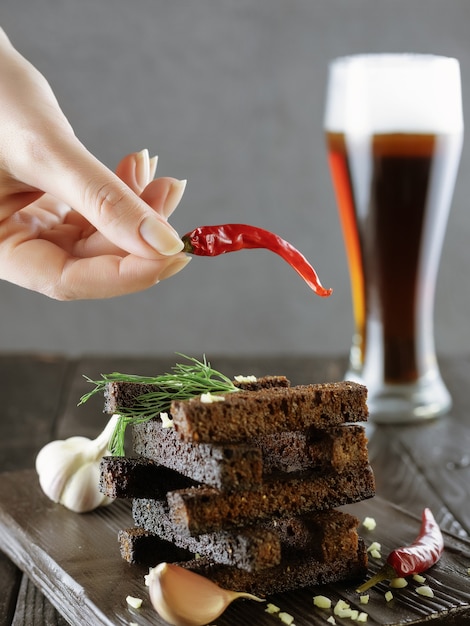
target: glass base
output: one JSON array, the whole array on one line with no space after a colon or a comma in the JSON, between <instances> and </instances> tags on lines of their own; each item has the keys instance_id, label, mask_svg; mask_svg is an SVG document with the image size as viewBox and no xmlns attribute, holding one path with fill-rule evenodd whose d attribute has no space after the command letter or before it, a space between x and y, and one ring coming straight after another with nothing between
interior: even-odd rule
<instances>
[{"instance_id":1,"label":"glass base","mask_svg":"<svg viewBox=\"0 0 470 626\"><path fill-rule=\"evenodd\" d=\"M365 385L368 389L369 421L385 424L406 423L410 424L425 420L436 418L449 412L452 405L452 399L438 372L434 372L422 377L414 384L389 384L385 383L378 385L376 381L368 383L354 368L350 368L343 379L354 381Z\"/></svg>"}]
</instances>

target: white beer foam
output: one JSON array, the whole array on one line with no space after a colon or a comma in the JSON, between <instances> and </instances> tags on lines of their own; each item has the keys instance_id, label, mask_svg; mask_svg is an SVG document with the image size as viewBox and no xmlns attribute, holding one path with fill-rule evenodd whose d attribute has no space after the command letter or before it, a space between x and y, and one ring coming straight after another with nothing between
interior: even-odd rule
<instances>
[{"instance_id":1,"label":"white beer foam","mask_svg":"<svg viewBox=\"0 0 470 626\"><path fill-rule=\"evenodd\" d=\"M412 133L448 133L461 132L463 128L462 102L459 61L454 58L423 54L366 54L341 57L331 62L330 66L325 115L325 130L332 132L346 132L352 134L405 132Z\"/></svg>"}]
</instances>

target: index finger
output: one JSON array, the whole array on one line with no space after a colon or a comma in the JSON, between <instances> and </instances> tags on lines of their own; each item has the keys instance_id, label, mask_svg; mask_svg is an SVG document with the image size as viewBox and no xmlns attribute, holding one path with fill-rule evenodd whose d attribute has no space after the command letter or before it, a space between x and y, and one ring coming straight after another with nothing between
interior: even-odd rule
<instances>
[{"instance_id":1,"label":"index finger","mask_svg":"<svg viewBox=\"0 0 470 626\"><path fill-rule=\"evenodd\" d=\"M183 243L175 230L159 213L159 209L163 210L164 199L160 200L162 207L150 207L121 180L98 160L73 136L61 139L60 145L53 139L47 146L43 144L35 157L35 168L30 168L23 174L25 182L50 193L78 211L98 230L118 247L144 258L155 258L160 255L171 256L183 250Z\"/></svg>"}]
</instances>

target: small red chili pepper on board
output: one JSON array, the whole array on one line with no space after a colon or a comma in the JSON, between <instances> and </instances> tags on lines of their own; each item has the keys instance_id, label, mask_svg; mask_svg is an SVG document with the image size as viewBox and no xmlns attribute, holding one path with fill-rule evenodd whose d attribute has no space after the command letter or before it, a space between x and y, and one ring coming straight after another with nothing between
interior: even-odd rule
<instances>
[{"instance_id":1,"label":"small red chili pepper on board","mask_svg":"<svg viewBox=\"0 0 470 626\"><path fill-rule=\"evenodd\" d=\"M390 553L384 566L372 577L357 589L360 594L381 581L401 577L422 573L435 564L439 560L444 548L444 543L441 531L430 509L425 508L422 514L422 522L419 534L415 541L409 546L401 547L394 550Z\"/></svg>"},{"instance_id":2,"label":"small red chili pepper on board","mask_svg":"<svg viewBox=\"0 0 470 626\"><path fill-rule=\"evenodd\" d=\"M200 256L215 256L240 250L260 248L267 249L283 258L298 273L317 295L324 297L331 295L333 289L325 289L321 284L315 270L303 255L289 243L276 234L258 227L242 224L223 224L225 225L201 226L181 237L185 245L184 252Z\"/></svg>"}]
</instances>

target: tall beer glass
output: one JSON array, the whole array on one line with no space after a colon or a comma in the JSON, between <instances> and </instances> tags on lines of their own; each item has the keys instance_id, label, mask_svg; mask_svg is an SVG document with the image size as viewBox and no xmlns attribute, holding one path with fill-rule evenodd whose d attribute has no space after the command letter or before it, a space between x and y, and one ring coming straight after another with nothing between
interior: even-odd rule
<instances>
[{"instance_id":1,"label":"tall beer glass","mask_svg":"<svg viewBox=\"0 0 470 626\"><path fill-rule=\"evenodd\" d=\"M370 417L377 422L410 422L444 414L451 407L451 398L441 378L435 353L433 319L435 287L441 250L460 157L463 138L463 125L459 63L456 59L431 55L379 54L353 56L336 59L330 64L325 117L325 124L329 161L343 232L350 274L355 325L348 372L344 378L361 382L368 386Z\"/></svg>"}]
</instances>

